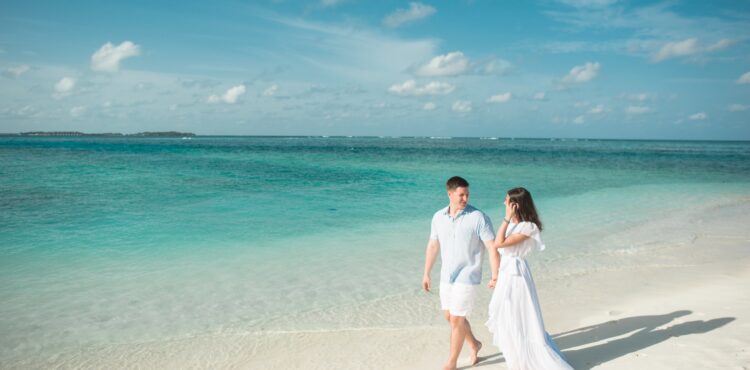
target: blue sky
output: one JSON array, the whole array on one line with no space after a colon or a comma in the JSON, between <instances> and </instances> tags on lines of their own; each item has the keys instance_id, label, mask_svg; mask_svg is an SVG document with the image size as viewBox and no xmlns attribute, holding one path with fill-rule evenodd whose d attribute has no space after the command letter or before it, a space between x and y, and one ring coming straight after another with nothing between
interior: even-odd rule
<instances>
[{"instance_id":1,"label":"blue sky","mask_svg":"<svg viewBox=\"0 0 750 370\"><path fill-rule=\"evenodd\" d=\"M515 1L464 0L411 2L405 1L323 0L312 1L268 0L239 2L129 1L58 1L0 2L0 132L47 130L76 130L90 132L188 131L208 135L378 135L710 139L750 139L750 1L669 1L579 0Z\"/></svg>"}]
</instances>

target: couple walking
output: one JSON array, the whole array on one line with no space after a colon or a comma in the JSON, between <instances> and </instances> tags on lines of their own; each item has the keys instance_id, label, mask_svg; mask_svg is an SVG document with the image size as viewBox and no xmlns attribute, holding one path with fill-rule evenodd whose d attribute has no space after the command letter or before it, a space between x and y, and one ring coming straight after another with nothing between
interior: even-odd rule
<instances>
[{"instance_id":1,"label":"couple walking","mask_svg":"<svg viewBox=\"0 0 750 370\"><path fill-rule=\"evenodd\" d=\"M465 179L457 176L449 179L446 184L450 205L433 214L430 237L427 247L422 287L429 292L432 288L430 273L439 252L442 260L439 289L441 306L445 316L451 327L450 348L450 357L444 369L455 370L464 340L471 349L470 364L475 365L478 360L477 355L483 344L474 337L466 316L472 311L474 298L482 277L482 260L484 249L488 249L492 275L488 286L494 290L489 308L489 318L486 324L493 337L493 342L503 353L507 366L511 370L546 370L561 369L572 370L551 338L545 330L534 283L525 257L534 250L544 250L544 245L540 234L542 227L530 193L524 188L512 188L505 197L505 216L495 236L490 219L484 213L468 204L469 184Z\"/></svg>"}]
</instances>

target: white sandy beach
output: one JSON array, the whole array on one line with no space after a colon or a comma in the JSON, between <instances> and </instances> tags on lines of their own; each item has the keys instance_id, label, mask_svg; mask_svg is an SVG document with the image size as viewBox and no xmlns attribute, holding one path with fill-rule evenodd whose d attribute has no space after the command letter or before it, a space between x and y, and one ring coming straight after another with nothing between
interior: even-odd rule
<instances>
[{"instance_id":1,"label":"white sandy beach","mask_svg":"<svg viewBox=\"0 0 750 370\"><path fill-rule=\"evenodd\" d=\"M100 1L2 1L0 12L0 370L317 370L468 370L547 370L564 360L577 370L750 370L750 0L366 1L362 0ZM451 355L451 326L442 309L440 294L450 312L466 315L474 339L459 352L456 335ZM535 369L510 369L516 357Z\"/></svg>"},{"instance_id":2,"label":"white sandy beach","mask_svg":"<svg viewBox=\"0 0 750 370\"><path fill-rule=\"evenodd\" d=\"M548 330L576 369L750 369L750 296L746 292L750 277L750 203L744 200L733 206L708 210L684 226L684 231L695 236L691 243L658 248L656 253L640 251L643 263L636 266L571 275L553 279L536 276L543 312ZM324 331L264 331L255 333L212 335L160 342L121 345L104 348L87 348L45 359L31 359L1 366L7 368L133 368L156 369L179 368L286 369L438 369L447 357L449 328L439 321L440 312L426 309L425 325L417 327L360 328ZM480 298L475 315L471 320L476 335L484 343L478 368L505 369L503 358L490 342L484 323L488 292ZM425 303L437 300L436 296L422 297ZM464 352L458 366L465 366L466 356ZM415 284L420 283L418 270L415 274Z\"/></svg>"}]
</instances>

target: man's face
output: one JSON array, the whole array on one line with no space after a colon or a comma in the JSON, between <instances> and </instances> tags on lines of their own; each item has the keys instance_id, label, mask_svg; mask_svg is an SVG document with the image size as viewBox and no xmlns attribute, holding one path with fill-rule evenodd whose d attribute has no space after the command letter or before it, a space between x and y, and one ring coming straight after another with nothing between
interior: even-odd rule
<instances>
[{"instance_id":1,"label":"man's face","mask_svg":"<svg viewBox=\"0 0 750 370\"><path fill-rule=\"evenodd\" d=\"M455 189L448 191L448 195L451 205L455 206L460 209L466 207L468 201L469 195L469 191L468 187L459 187Z\"/></svg>"}]
</instances>

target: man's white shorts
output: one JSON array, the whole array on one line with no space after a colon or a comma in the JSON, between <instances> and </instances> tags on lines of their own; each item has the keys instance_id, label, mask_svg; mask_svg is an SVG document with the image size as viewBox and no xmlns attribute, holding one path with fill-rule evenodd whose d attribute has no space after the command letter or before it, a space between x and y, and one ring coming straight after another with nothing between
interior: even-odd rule
<instances>
[{"instance_id":1,"label":"man's white shorts","mask_svg":"<svg viewBox=\"0 0 750 370\"><path fill-rule=\"evenodd\" d=\"M440 284L440 297L442 310L448 310L452 316L468 316L472 310L478 285L451 284L442 282Z\"/></svg>"}]
</instances>

